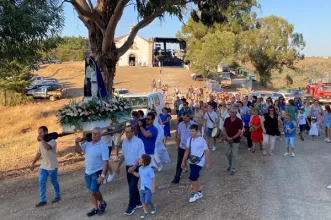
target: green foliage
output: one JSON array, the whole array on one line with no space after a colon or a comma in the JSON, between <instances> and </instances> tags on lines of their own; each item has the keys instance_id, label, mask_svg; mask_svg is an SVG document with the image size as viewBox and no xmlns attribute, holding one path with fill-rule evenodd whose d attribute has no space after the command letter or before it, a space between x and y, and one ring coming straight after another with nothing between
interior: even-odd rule
<instances>
[{"instance_id":1,"label":"green foliage","mask_svg":"<svg viewBox=\"0 0 331 220\"><path fill-rule=\"evenodd\" d=\"M29 75L29 71L34 65L42 53L55 48L60 39L59 34L63 26L63 12L60 6L60 1L56 0L47 0L43 1L37 0L1 0L0 3L0 89L1 94L0 99L4 105L8 105L19 104L26 100L25 92L25 88L28 84Z\"/></svg>"},{"instance_id":2,"label":"green foliage","mask_svg":"<svg viewBox=\"0 0 331 220\"><path fill-rule=\"evenodd\" d=\"M208 33L201 41L199 53L195 52L190 58L192 66L192 68L204 74L208 72L217 73L217 67L219 62L225 59L228 60L234 55L236 48L236 35L230 32L225 32L217 31L214 33Z\"/></svg>"},{"instance_id":3,"label":"green foliage","mask_svg":"<svg viewBox=\"0 0 331 220\"><path fill-rule=\"evenodd\" d=\"M239 33L248 29L254 24L256 18L256 14L251 11L252 7L257 6L256 1L251 1L250 5L245 1L237 4L233 1L225 10L223 9L222 14L226 19L213 17L208 23L213 19L213 24L204 24L208 19L202 15L202 10L201 13L201 17L195 18L193 17L188 20L187 24L183 25L181 31L177 33L177 37L185 40L187 44L187 52L185 60L190 61L192 70L205 74L209 72L217 73L217 67L220 62L224 65L228 64L233 66L234 70L238 66L235 62L235 57L239 47L239 42L238 33ZM221 12L221 7L217 9ZM214 8L210 10L217 10ZM206 6L202 6L203 9Z\"/></svg>"},{"instance_id":4,"label":"green foliage","mask_svg":"<svg viewBox=\"0 0 331 220\"><path fill-rule=\"evenodd\" d=\"M192 11L191 16L195 22L201 22L208 27L212 27L216 24L238 24L244 29L249 26L248 20L250 20L250 16L246 16L251 13L252 7L256 6L256 7L260 6L256 0L207 0L201 1L197 0L193 1L198 5L197 9Z\"/></svg>"},{"instance_id":5,"label":"green foliage","mask_svg":"<svg viewBox=\"0 0 331 220\"><path fill-rule=\"evenodd\" d=\"M54 49L49 52L43 54L43 56L60 59L62 61L76 61L83 60L89 48L88 40L86 38L82 37L63 37L61 40L60 44Z\"/></svg>"},{"instance_id":6,"label":"green foliage","mask_svg":"<svg viewBox=\"0 0 331 220\"><path fill-rule=\"evenodd\" d=\"M16 61L10 62L3 61L0 70L0 105L15 105L20 104L28 100L28 97L24 95L25 89L29 83L28 78L27 71L28 73L28 67L20 64Z\"/></svg>"},{"instance_id":7,"label":"green foliage","mask_svg":"<svg viewBox=\"0 0 331 220\"><path fill-rule=\"evenodd\" d=\"M257 21L255 28L246 31L241 34L241 58L243 62L251 62L260 76L262 85L267 87L267 83L271 81L271 72L276 70L282 72L284 65L290 68L294 68L294 61L304 58L301 52L305 46L302 34L294 33L294 26L290 24L283 18L272 15L267 17L262 18Z\"/></svg>"},{"instance_id":8,"label":"green foliage","mask_svg":"<svg viewBox=\"0 0 331 220\"><path fill-rule=\"evenodd\" d=\"M18 60L22 64L30 63L37 59L40 54L40 52L48 50L50 45L44 42L48 38L59 39L59 34L64 24L64 20L61 6L59 8L60 1L56 0L48 0L44 1L36 0L0 0L0 61L7 60L10 62L14 60Z\"/></svg>"}]
</instances>

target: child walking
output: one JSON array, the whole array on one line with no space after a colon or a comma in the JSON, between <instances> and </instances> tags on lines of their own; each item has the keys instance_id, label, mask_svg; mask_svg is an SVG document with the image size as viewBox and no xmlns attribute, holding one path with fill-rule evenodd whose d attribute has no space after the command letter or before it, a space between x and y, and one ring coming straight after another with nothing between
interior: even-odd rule
<instances>
[{"instance_id":1,"label":"child walking","mask_svg":"<svg viewBox=\"0 0 331 220\"><path fill-rule=\"evenodd\" d=\"M305 113L304 107L301 107L299 112L297 116L297 124L299 125L300 131L300 138L303 142L304 140L304 133L306 129L306 125L308 124L309 126L309 122Z\"/></svg>"},{"instance_id":2,"label":"child walking","mask_svg":"<svg viewBox=\"0 0 331 220\"><path fill-rule=\"evenodd\" d=\"M210 166L208 146L204 138L198 136L198 125L194 124L190 126L190 132L191 138L187 139L187 144L188 148L186 150L183 158L181 167L184 169L186 166L186 160L188 159L190 166L190 174L189 179L191 180L192 188L192 193L189 202L194 202L199 199L203 197L203 195L201 191L199 178L201 170L205 163L208 170Z\"/></svg>"},{"instance_id":3,"label":"child walking","mask_svg":"<svg viewBox=\"0 0 331 220\"><path fill-rule=\"evenodd\" d=\"M291 156L294 157L295 157L294 151L295 147L295 132L296 128L293 122L291 119L290 115L287 114L283 123L284 127L285 136L286 152L284 155L285 156L290 155L289 149L291 148Z\"/></svg>"},{"instance_id":4,"label":"child walking","mask_svg":"<svg viewBox=\"0 0 331 220\"><path fill-rule=\"evenodd\" d=\"M326 137L324 141L328 143L330 143L330 135L331 119L331 109L329 105L325 105L325 110L323 112L323 118L325 130L325 135Z\"/></svg>"},{"instance_id":5,"label":"child walking","mask_svg":"<svg viewBox=\"0 0 331 220\"><path fill-rule=\"evenodd\" d=\"M151 214L155 214L156 212L156 207L152 202L152 193L155 193L155 187L156 183L154 171L152 167L150 165L151 161L151 157L147 154L143 154L139 160L139 173L136 172L132 172L136 177L140 178L140 198L143 205L143 209L144 211L141 216L140 218L146 218L149 214L148 210L148 206L152 207L151 208Z\"/></svg>"},{"instance_id":6,"label":"child walking","mask_svg":"<svg viewBox=\"0 0 331 220\"><path fill-rule=\"evenodd\" d=\"M309 134L310 135L313 137L313 141L317 140L316 139L316 135L317 137L319 133L318 132L319 122L318 124L317 119L316 117L312 117L311 120L311 122Z\"/></svg>"}]
</instances>

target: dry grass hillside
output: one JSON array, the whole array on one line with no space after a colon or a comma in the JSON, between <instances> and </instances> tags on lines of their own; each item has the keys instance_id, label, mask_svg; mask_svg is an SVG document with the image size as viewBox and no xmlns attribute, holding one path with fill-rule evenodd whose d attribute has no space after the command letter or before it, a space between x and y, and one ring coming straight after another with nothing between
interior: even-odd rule
<instances>
[{"instance_id":1,"label":"dry grass hillside","mask_svg":"<svg viewBox=\"0 0 331 220\"><path fill-rule=\"evenodd\" d=\"M27 167L35 154L37 150L37 143L36 139L37 133L37 128L42 125L48 126L49 130L60 132L61 130L55 116L56 111L64 104L69 102L70 98L81 99L83 94L84 62L75 62L73 63L54 64L43 66L36 74L44 76L57 78L59 82L64 84L67 89L67 93L65 98L54 102L43 100L39 100L29 104L15 107L0 107L1 116L0 127L4 130L0 134L0 179L10 176L22 175L28 171ZM122 67L117 69L117 75L115 81L115 88L127 88L133 92L147 92L151 90L151 80L161 78L163 82L169 85L171 92L173 87L178 86L181 88L186 88L197 83L191 80L190 72L182 69L172 68L164 68L161 76L158 68L138 67ZM73 146L74 134L58 139L58 155L62 165L70 164L78 160L71 147Z\"/></svg>"},{"instance_id":2,"label":"dry grass hillside","mask_svg":"<svg viewBox=\"0 0 331 220\"><path fill-rule=\"evenodd\" d=\"M286 87L286 75L289 74L292 78L294 82L290 87L295 88L301 87L305 87L310 79L315 78L331 77L331 59L328 59L314 57L306 58L296 63L295 67L301 71L296 72L290 69L286 68L284 70L281 74L275 71L272 75L272 87L278 89ZM254 73L254 69L252 65L246 65L245 67L250 73Z\"/></svg>"}]
</instances>

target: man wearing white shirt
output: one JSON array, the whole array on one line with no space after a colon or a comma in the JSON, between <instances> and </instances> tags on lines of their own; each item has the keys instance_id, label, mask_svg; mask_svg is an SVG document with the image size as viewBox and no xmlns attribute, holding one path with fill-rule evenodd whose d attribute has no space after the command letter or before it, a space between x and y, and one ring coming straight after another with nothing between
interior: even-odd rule
<instances>
[{"instance_id":1,"label":"man wearing white shirt","mask_svg":"<svg viewBox=\"0 0 331 220\"><path fill-rule=\"evenodd\" d=\"M218 116L216 112L213 109L213 108L212 104L208 104L207 110L209 110L205 113L204 118L205 126L204 126L206 130L206 135L208 139L208 145L210 149L211 147L213 151L216 150L216 146L215 148L216 142L216 138L215 140L212 136L212 132L213 128L217 127Z\"/></svg>"},{"instance_id":2,"label":"man wearing white shirt","mask_svg":"<svg viewBox=\"0 0 331 220\"><path fill-rule=\"evenodd\" d=\"M143 153L145 155L145 149L143 141L141 139L134 135L134 130L132 126L127 126L125 129L126 139L123 140L122 147L122 154L116 171L119 176L120 170L120 166L124 161L126 165L126 169L127 179L129 186L129 203L128 208L125 213L125 215L132 215L137 208L142 208L142 204L140 200L140 196L139 192L138 187L139 178L132 174L133 171L138 172L139 159Z\"/></svg>"}]
</instances>

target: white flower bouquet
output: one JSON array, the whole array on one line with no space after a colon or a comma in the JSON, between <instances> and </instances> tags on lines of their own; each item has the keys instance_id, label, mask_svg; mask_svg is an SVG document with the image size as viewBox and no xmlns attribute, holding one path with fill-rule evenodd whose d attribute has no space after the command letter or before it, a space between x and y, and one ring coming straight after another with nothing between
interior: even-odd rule
<instances>
[{"instance_id":1,"label":"white flower bouquet","mask_svg":"<svg viewBox=\"0 0 331 220\"><path fill-rule=\"evenodd\" d=\"M119 123L125 121L130 120L130 116L131 108L129 104L126 100L125 100L118 97L101 100L96 98L86 103L82 101L78 102L73 100L68 104L63 106L58 110L56 115L60 124L62 125L63 132L70 132L82 130L87 131L91 130L95 127L105 127L110 126L111 123Z\"/></svg>"}]
</instances>

